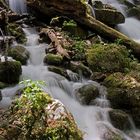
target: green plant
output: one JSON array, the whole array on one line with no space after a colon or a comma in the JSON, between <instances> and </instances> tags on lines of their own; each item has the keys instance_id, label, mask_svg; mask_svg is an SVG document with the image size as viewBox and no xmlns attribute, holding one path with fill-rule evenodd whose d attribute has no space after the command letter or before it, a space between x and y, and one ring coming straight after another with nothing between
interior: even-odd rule
<instances>
[{"instance_id":1,"label":"green plant","mask_svg":"<svg viewBox=\"0 0 140 140\"><path fill-rule=\"evenodd\" d=\"M76 40L75 44L72 46L72 50L74 53L74 54L72 58L72 59L80 61L78 60L84 60L85 58L85 47L86 45L84 41L82 40Z\"/></svg>"},{"instance_id":2,"label":"green plant","mask_svg":"<svg viewBox=\"0 0 140 140\"><path fill-rule=\"evenodd\" d=\"M123 40L118 38L119 39L117 39L113 42L117 45L119 45L123 44Z\"/></svg>"}]
</instances>

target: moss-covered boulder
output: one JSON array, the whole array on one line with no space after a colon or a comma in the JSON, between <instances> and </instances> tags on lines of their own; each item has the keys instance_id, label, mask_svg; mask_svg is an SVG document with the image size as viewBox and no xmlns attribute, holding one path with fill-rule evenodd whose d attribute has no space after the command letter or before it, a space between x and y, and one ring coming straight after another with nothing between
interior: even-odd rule
<instances>
[{"instance_id":1,"label":"moss-covered boulder","mask_svg":"<svg viewBox=\"0 0 140 140\"><path fill-rule=\"evenodd\" d=\"M74 72L79 73L77 74L82 74L85 78L86 76L86 78L91 76L92 72L89 68L82 63L80 62L71 61L69 65L69 69L73 71Z\"/></svg>"},{"instance_id":2,"label":"moss-covered boulder","mask_svg":"<svg viewBox=\"0 0 140 140\"><path fill-rule=\"evenodd\" d=\"M63 68L58 67L54 66L48 66L48 70L54 72L63 76L68 79L70 79L70 78L66 70Z\"/></svg>"},{"instance_id":3,"label":"moss-covered boulder","mask_svg":"<svg viewBox=\"0 0 140 140\"><path fill-rule=\"evenodd\" d=\"M114 108L123 110L127 112L131 115L134 120L135 124L139 127L140 127L140 121L138 119L140 115L140 82L138 82L135 78L128 74L127 75L119 73L115 73L107 77L104 81L104 85L106 85L108 87L107 92L108 90L107 98L109 99L112 106Z\"/></svg>"},{"instance_id":4,"label":"moss-covered boulder","mask_svg":"<svg viewBox=\"0 0 140 140\"><path fill-rule=\"evenodd\" d=\"M113 125L115 127L122 130L126 130L131 129L131 126L129 116L128 114L120 110L111 110L110 112L109 110L109 115L111 122Z\"/></svg>"},{"instance_id":5,"label":"moss-covered boulder","mask_svg":"<svg viewBox=\"0 0 140 140\"><path fill-rule=\"evenodd\" d=\"M21 67L21 63L17 61L8 61L6 62L0 62L0 81L8 84L14 84L18 82L19 81L19 77L20 77L22 71Z\"/></svg>"},{"instance_id":6,"label":"moss-covered boulder","mask_svg":"<svg viewBox=\"0 0 140 140\"><path fill-rule=\"evenodd\" d=\"M0 82L0 89L2 89L8 86L6 83Z\"/></svg>"},{"instance_id":7,"label":"moss-covered boulder","mask_svg":"<svg viewBox=\"0 0 140 140\"><path fill-rule=\"evenodd\" d=\"M92 104L95 99L99 96L99 91L97 87L95 85L91 84L86 84L88 85L84 85L76 91L75 95L77 99L81 104L88 105Z\"/></svg>"},{"instance_id":8,"label":"moss-covered boulder","mask_svg":"<svg viewBox=\"0 0 140 140\"><path fill-rule=\"evenodd\" d=\"M21 64L25 65L26 63L27 65L27 61L29 57L29 53L24 47L20 46L17 46L10 48L8 52L8 55L12 57L14 59L21 62Z\"/></svg>"},{"instance_id":9,"label":"moss-covered boulder","mask_svg":"<svg viewBox=\"0 0 140 140\"><path fill-rule=\"evenodd\" d=\"M114 73L112 72L124 72L130 68L130 63L129 54L127 50L124 46L120 46L115 44L108 44L104 45L98 44L96 44L92 46L92 48L87 50L87 61L89 65L89 66L93 72Z\"/></svg>"},{"instance_id":10,"label":"moss-covered boulder","mask_svg":"<svg viewBox=\"0 0 140 140\"><path fill-rule=\"evenodd\" d=\"M10 35L15 37L17 42L20 43L24 43L28 40L27 39L23 30L19 25L14 23L10 23L8 26L8 31Z\"/></svg>"},{"instance_id":11,"label":"moss-covered boulder","mask_svg":"<svg viewBox=\"0 0 140 140\"><path fill-rule=\"evenodd\" d=\"M41 92L33 93L32 92L27 94L23 94L20 98L15 101L8 112L9 113L7 117L3 119L3 123L6 122L4 121L9 122L4 125L0 125L0 129L2 130L2 134L1 136L5 139L16 140L14 139L27 140L34 140L32 139L39 140L83 140L81 131L78 128L71 114L66 109L62 103L57 100L53 99L46 93Z\"/></svg>"},{"instance_id":12,"label":"moss-covered boulder","mask_svg":"<svg viewBox=\"0 0 140 140\"><path fill-rule=\"evenodd\" d=\"M63 57L60 55L48 53L45 57L44 59L44 63L51 65L61 65L63 61Z\"/></svg>"}]
</instances>

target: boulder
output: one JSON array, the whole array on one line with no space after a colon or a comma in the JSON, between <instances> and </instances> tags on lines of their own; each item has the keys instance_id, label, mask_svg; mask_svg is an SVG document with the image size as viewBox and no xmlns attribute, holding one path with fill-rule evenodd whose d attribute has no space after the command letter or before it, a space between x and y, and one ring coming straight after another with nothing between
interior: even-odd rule
<instances>
[{"instance_id":1,"label":"boulder","mask_svg":"<svg viewBox=\"0 0 140 140\"><path fill-rule=\"evenodd\" d=\"M107 97L110 101L112 107L116 109L120 109L125 111L129 113L132 117L134 121L136 126L139 127L140 127L140 122L138 118L139 118L140 114L139 109L140 111L140 83L133 77L128 74L115 73L107 77L104 81L104 85L108 87L107 91L108 91Z\"/></svg>"},{"instance_id":2,"label":"boulder","mask_svg":"<svg viewBox=\"0 0 140 140\"><path fill-rule=\"evenodd\" d=\"M104 45L100 44L96 44L91 47L93 48L87 49L86 55L88 64L92 71L95 72L109 73L118 72L124 72L130 68L130 61L129 54L126 48L123 46L118 45L114 44L108 44Z\"/></svg>"},{"instance_id":3,"label":"boulder","mask_svg":"<svg viewBox=\"0 0 140 140\"><path fill-rule=\"evenodd\" d=\"M21 67L21 63L17 61L7 61L5 62L0 62L0 81L8 84L14 84L18 82L19 82L19 78L21 74L22 70Z\"/></svg>"},{"instance_id":4,"label":"boulder","mask_svg":"<svg viewBox=\"0 0 140 140\"><path fill-rule=\"evenodd\" d=\"M7 27L10 35L15 37L17 42L19 43L23 43L22 44L26 42L27 40L27 39L23 30L21 27L22 26L18 26L20 25L14 23L10 23L10 25L9 23Z\"/></svg>"},{"instance_id":5,"label":"boulder","mask_svg":"<svg viewBox=\"0 0 140 140\"><path fill-rule=\"evenodd\" d=\"M69 65L69 69L73 71L74 72L79 73L77 74L82 74L83 76L87 78L88 77L90 77L92 73L90 69L82 63L81 62L71 61Z\"/></svg>"},{"instance_id":6,"label":"boulder","mask_svg":"<svg viewBox=\"0 0 140 140\"><path fill-rule=\"evenodd\" d=\"M95 1L93 2L93 6L95 13L95 15L96 19L108 25L114 25L118 24L123 23L125 22L125 18L123 14L113 7L107 4L104 4L100 1Z\"/></svg>"},{"instance_id":7,"label":"boulder","mask_svg":"<svg viewBox=\"0 0 140 140\"><path fill-rule=\"evenodd\" d=\"M111 110L110 112L109 110L109 115L111 122L113 125L115 127L121 130L127 130L131 129L130 118L129 120L129 115L121 110Z\"/></svg>"},{"instance_id":8,"label":"boulder","mask_svg":"<svg viewBox=\"0 0 140 140\"><path fill-rule=\"evenodd\" d=\"M17 61L20 61L22 65L26 65L27 63L27 61L29 57L29 53L24 47L20 46L14 46L16 47L11 47L8 52L8 56L10 56Z\"/></svg>"},{"instance_id":9,"label":"boulder","mask_svg":"<svg viewBox=\"0 0 140 140\"><path fill-rule=\"evenodd\" d=\"M88 105L92 104L95 99L99 96L99 91L97 87L95 85L91 84L86 84L88 85L83 85L81 88L77 89L75 94L76 98L81 104Z\"/></svg>"},{"instance_id":10,"label":"boulder","mask_svg":"<svg viewBox=\"0 0 140 140\"><path fill-rule=\"evenodd\" d=\"M57 66L62 64L63 60L63 57L60 55L48 53L45 57L44 59L44 63L51 65L57 65Z\"/></svg>"},{"instance_id":11,"label":"boulder","mask_svg":"<svg viewBox=\"0 0 140 140\"><path fill-rule=\"evenodd\" d=\"M8 86L6 83L0 82L0 89L2 89Z\"/></svg>"},{"instance_id":12,"label":"boulder","mask_svg":"<svg viewBox=\"0 0 140 140\"><path fill-rule=\"evenodd\" d=\"M42 92L37 92L39 93L30 93L30 97L28 94L22 94L20 98L16 100L10 108L10 110L6 112L9 115L6 117L3 116L3 120L0 124L2 123L4 125L0 125L1 135L4 139L8 139L15 140L13 139L28 140L34 139L43 140L50 140L61 140L59 139L66 140L83 140L81 131L78 128L71 113L67 111L63 104L59 101L52 98L46 93Z\"/></svg>"},{"instance_id":13,"label":"boulder","mask_svg":"<svg viewBox=\"0 0 140 140\"><path fill-rule=\"evenodd\" d=\"M63 76L69 80L70 80L70 78L67 72L64 68L53 66L48 66L48 70L54 72Z\"/></svg>"}]
</instances>

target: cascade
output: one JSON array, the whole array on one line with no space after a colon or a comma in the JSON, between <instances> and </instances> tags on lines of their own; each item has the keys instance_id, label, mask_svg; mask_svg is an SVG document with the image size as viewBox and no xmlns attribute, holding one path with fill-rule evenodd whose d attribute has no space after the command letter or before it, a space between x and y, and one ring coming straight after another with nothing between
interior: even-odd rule
<instances>
[{"instance_id":1,"label":"cascade","mask_svg":"<svg viewBox=\"0 0 140 140\"><path fill-rule=\"evenodd\" d=\"M22 14L27 13L26 2L26 0L8 0L9 6L11 10L17 13Z\"/></svg>"},{"instance_id":2,"label":"cascade","mask_svg":"<svg viewBox=\"0 0 140 140\"><path fill-rule=\"evenodd\" d=\"M55 98L60 100L73 115L79 127L84 133L84 140L104 140L103 136L107 129L111 129L114 132L122 136L124 140L134 140L139 140L140 136L135 127L132 120L130 118L130 121L132 125L132 130L130 136L123 132L113 127L110 121L108 114L108 110L111 110L109 102L106 98L106 94L107 94L106 88L98 83L93 81L85 80L77 81L74 74L73 73L69 71L70 76L71 74L71 79L75 79L73 81L69 81L63 77L55 73L48 71L48 67L43 65L43 59L45 55L45 48L49 46L46 44L39 44L38 39L38 34L34 28L25 28L23 29L26 35L28 40L25 46L24 46L30 53L30 58L27 66L22 66L22 73L21 80L23 79L42 80L46 82L47 86L42 88L47 92ZM75 93L76 89L80 88L83 85L88 84L91 83L99 89L100 97L97 98L94 102L94 106L84 106L77 102L75 97ZM16 91L21 87L18 85L14 87L9 87L2 90L3 99L0 103L0 107L5 107L9 106L12 101ZM27 12L26 11L26 6L24 2L26 2L23 0L9 0L9 4L11 9L16 12L21 13ZM112 4L113 6L120 7L120 6L116 0L109 0L111 1L104 0L104 2L107 2ZM119 28L121 31L126 32L122 26L123 29ZM135 38L135 33L133 36L134 40ZM135 20L133 19L135 24L136 22ZM121 9L123 11L124 11L122 7ZM129 30L128 33L130 33ZM137 38L139 40L140 38Z\"/></svg>"}]
</instances>

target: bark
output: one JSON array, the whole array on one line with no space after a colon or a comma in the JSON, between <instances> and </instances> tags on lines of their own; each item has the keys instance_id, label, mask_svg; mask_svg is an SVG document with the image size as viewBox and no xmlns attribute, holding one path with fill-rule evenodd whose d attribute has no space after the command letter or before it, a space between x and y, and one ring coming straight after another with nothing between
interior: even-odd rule
<instances>
[{"instance_id":1,"label":"bark","mask_svg":"<svg viewBox=\"0 0 140 140\"><path fill-rule=\"evenodd\" d=\"M85 3L81 2L81 0L42 0L27 0L28 6L33 10L47 16L56 16L58 15L67 16L73 19L79 23L82 24L91 30L108 39L111 41L113 41L117 39L121 39L124 45L133 51L134 55L139 58L140 58L140 44L134 41L128 37L121 33L97 20L89 15L88 11L89 11Z\"/></svg>"},{"instance_id":2,"label":"bark","mask_svg":"<svg viewBox=\"0 0 140 140\"><path fill-rule=\"evenodd\" d=\"M52 29L44 29L43 31L50 39L54 48L56 49L57 53L58 53L63 56L69 59L70 59L70 57L68 53L62 46L64 44L61 45L62 42L61 41L57 36L55 31Z\"/></svg>"}]
</instances>

